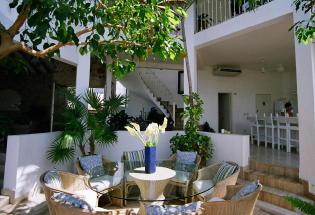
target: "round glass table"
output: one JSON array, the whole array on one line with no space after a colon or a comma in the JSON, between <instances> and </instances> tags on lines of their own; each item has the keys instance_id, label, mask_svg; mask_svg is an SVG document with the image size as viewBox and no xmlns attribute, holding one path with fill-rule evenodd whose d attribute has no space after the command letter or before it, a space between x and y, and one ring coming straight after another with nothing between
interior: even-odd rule
<instances>
[{"instance_id":1,"label":"round glass table","mask_svg":"<svg viewBox=\"0 0 315 215\"><path fill-rule=\"evenodd\" d=\"M132 161L112 162L93 168L89 173L88 184L91 189L101 195L106 194L115 199L119 199L125 201L135 201L147 204L155 204L159 201L161 205L164 201L187 201L197 195L205 193L211 190L215 186L211 183L206 183L200 184L199 182L194 184L197 178L198 168L195 164L185 164L170 160L163 160L161 161L157 161L157 169L155 173L151 174L146 174L144 170L144 162L138 161ZM192 188L198 186L198 191Z\"/></svg>"}]
</instances>

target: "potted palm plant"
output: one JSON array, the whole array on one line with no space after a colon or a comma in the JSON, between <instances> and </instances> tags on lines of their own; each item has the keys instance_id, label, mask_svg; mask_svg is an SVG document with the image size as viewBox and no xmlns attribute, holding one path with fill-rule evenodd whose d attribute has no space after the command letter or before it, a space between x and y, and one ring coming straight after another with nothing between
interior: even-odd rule
<instances>
[{"instance_id":1,"label":"potted palm plant","mask_svg":"<svg viewBox=\"0 0 315 215\"><path fill-rule=\"evenodd\" d=\"M47 153L48 159L55 163L70 161L75 156L76 147L78 147L82 156L94 155L96 152L96 144L103 146L115 143L117 139L116 133L110 127L108 122L110 116L118 112L121 105L126 102L126 97L122 96L115 96L109 99L102 99L99 94L98 94L92 90L87 90L84 96L76 96L74 90L65 91L66 105L62 114L64 121L60 124L65 128L56 139L52 143ZM86 103L89 104L93 111L89 111Z\"/></svg>"}]
</instances>

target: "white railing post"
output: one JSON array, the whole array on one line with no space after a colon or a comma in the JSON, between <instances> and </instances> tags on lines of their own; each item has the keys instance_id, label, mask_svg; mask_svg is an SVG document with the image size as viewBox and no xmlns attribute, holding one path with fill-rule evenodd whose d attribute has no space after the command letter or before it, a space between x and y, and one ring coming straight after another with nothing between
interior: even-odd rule
<instances>
[{"instance_id":1,"label":"white railing post","mask_svg":"<svg viewBox=\"0 0 315 215\"><path fill-rule=\"evenodd\" d=\"M173 109L172 113L173 117L171 118L173 118L174 126L175 128L176 122L176 105L174 101L173 104Z\"/></svg>"}]
</instances>

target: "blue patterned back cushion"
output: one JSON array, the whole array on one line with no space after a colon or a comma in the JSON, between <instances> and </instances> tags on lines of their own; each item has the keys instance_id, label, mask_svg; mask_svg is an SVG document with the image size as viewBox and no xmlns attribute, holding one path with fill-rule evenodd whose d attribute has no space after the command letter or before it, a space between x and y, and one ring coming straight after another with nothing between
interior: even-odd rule
<instances>
[{"instance_id":1,"label":"blue patterned back cushion","mask_svg":"<svg viewBox=\"0 0 315 215\"><path fill-rule=\"evenodd\" d=\"M90 156L82 157L79 158L80 164L85 173L87 173L89 174L92 169L99 166L103 166L102 156L100 155L94 155ZM101 168L102 172L98 173L101 174L105 174L103 168Z\"/></svg>"},{"instance_id":2,"label":"blue patterned back cushion","mask_svg":"<svg viewBox=\"0 0 315 215\"><path fill-rule=\"evenodd\" d=\"M230 199L235 200L236 200L244 197L256 191L259 185L259 181L257 180L258 181L254 181L250 183L244 187L240 189L238 193L237 193Z\"/></svg>"},{"instance_id":3,"label":"blue patterned back cushion","mask_svg":"<svg viewBox=\"0 0 315 215\"><path fill-rule=\"evenodd\" d=\"M198 202L194 202L180 206L164 205L151 205L145 206L146 214L149 215L165 215L184 214L189 214L194 212L198 212L200 209L201 202L199 200Z\"/></svg>"},{"instance_id":4,"label":"blue patterned back cushion","mask_svg":"<svg viewBox=\"0 0 315 215\"><path fill-rule=\"evenodd\" d=\"M43 179L45 183L56 189L63 189L63 185L61 179L61 178L57 171L53 170L48 171L45 175Z\"/></svg>"},{"instance_id":5,"label":"blue patterned back cushion","mask_svg":"<svg viewBox=\"0 0 315 215\"><path fill-rule=\"evenodd\" d=\"M135 151L123 152L123 158L126 162L125 164L127 169L130 170L140 167L144 166L145 155L145 151L144 149L142 150Z\"/></svg>"},{"instance_id":6,"label":"blue patterned back cushion","mask_svg":"<svg viewBox=\"0 0 315 215\"><path fill-rule=\"evenodd\" d=\"M194 164L195 160L196 160L197 152L184 152L177 150L176 155L176 162L188 164Z\"/></svg>"},{"instance_id":7,"label":"blue patterned back cushion","mask_svg":"<svg viewBox=\"0 0 315 215\"><path fill-rule=\"evenodd\" d=\"M232 175L238 168L238 166L236 165L230 164L226 162L225 162L223 163L222 163L218 170L216 174L213 178L213 182L216 183L223 180L228 177Z\"/></svg>"},{"instance_id":8,"label":"blue patterned back cushion","mask_svg":"<svg viewBox=\"0 0 315 215\"><path fill-rule=\"evenodd\" d=\"M69 205L70 205L77 208L86 209L90 211L93 211L93 208L85 201L81 199L75 197L71 195L64 193L55 193L54 195L53 193L53 198L64 204Z\"/></svg>"}]
</instances>

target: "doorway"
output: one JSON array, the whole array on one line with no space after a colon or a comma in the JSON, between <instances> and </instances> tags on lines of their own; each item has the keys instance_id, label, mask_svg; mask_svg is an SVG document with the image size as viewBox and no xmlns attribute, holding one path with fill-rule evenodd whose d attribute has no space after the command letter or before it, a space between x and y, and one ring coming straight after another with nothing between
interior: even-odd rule
<instances>
[{"instance_id":1,"label":"doorway","mask_svg":"<svg viewBox=\"0 0 315 215\"><path fill-rule=\"evenodd\" d=\"M267 115L271 115L269 114L273 113L273 107L271 98L271 94L256 94L256 113L259 115L265 114Z\"/></svg>"},{"instance_id":2,"label":"doorway","mask_svg":"<svg viewBox=\"0 0 315 215\"><path fill-rule=\"evenodd\" d=\"M218 110L219 116L218 115L219 120L219 130L220 132L222 128L223 129L231 131L231 93L219 93L218 96L218 106L219 112Z\"/></svg>"}]
</instances>

